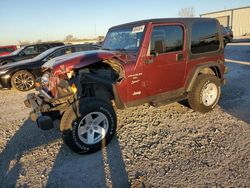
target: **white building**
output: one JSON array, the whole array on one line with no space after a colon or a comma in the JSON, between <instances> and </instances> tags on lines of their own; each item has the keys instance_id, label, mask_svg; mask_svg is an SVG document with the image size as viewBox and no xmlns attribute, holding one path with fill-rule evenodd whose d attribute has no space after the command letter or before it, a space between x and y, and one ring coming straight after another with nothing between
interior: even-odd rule
<instances>
[{"instance_id":1,"label":"white building","mask_svg":"<svg viewBox=\"0 0 250 188\"><path fill-rule=\"evenodd\" d=\"M240 36L248 34L250 35L250 6L246 7L243 7L239 8L231 9L220 11L202 14L201 13L201 17L206 17L217 18L221 24L222 25L225 27L228 27L232 29L234 34L234 36Z\"/></svg>"}]
</instances>

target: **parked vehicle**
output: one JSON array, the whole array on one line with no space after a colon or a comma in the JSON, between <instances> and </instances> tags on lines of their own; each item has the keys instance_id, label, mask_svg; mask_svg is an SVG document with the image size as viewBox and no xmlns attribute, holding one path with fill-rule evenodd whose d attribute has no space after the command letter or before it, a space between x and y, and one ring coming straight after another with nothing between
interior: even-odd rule
<instances>
[{"instance_id":1,"label":"parked vehicle","mask_svg":"<svg viewBox=\"0 0 250 188\"><path fill-rule=\"evenodd\" d=\"M17 48L15 45L10 45L8 46L0 46L0 56L4 56L9 54L18 49Z\"/></svg>"},{"instance_id":2,"label":"parked vehicle","mask_svg":"<svg viewBox=\"0 0 250 188\"><path fill-rule=\"evenodd\" d=\"M57 42L55 43L45 43L30 45L24 46L16 50L10 54L6 56L0 57L0 66L10 63L19 61L23 60L30 59L53 47L65 45L63 43L59 43Z\"/></svg>"},{"instance_id":3,"label":"parked vehicle","mask_svg":"<svg viewBox=\"0 0 250 188\"><path fill-rule=\"evenodd\" d=\"M223 38L218 20L209 18L179 18L175 19L158 19L139 21L117 26L110 29L102 46L103 50L97 51L88 51L69 56L64 56L47 62L43 66L47 71L36 84L40 94L32 93L28 95L24 105L32 108L31 119L37 123L39 128L44 130L53 128L53 119L61 119L60 128L64 142L74 151L81 154L91 153L99 150L110 142L115 133L117 124L116 115L113 105L119 109L125 109L147 103L155 107L177 101L187 99L191 107L195 110L203 113L208 112L214 108L218 102L221 94L221 86L225 83L224 74L227 70L224 65L224 53Z\"/></svg>"},{"instance_id":4,"label":"parked vehicle","mask_svg":"<svg viewBox=\"0 0 250 188\"><path fill-rule=\"evenodd\" d=\"M231 43L233 40L233 31L229 28L227 28L221 25L221 29L223 34L224 41L224 45L228 44L226 43Z\"/></svg>"},{"instance_id":5,"label":"parked vehicle","mask_svg":"<svg viewBox=\"0 0 250 188\"><path fill-rule=\"evenodd\" d=\"M79 45L74 45L60 46L51 48L39 55L34 58L27 60L25 60L18 62L11 63L0 67L0 88L8 88L13 87L20 91L27 91L33 88L34 88L35 79L38 77L42 76L42 71L41 66L47 61L51 59L62 55L71 53L76 52L90 50L94 50L98 49L97 47L90 45L81 44Z\"/></svg>"}]
</instances>

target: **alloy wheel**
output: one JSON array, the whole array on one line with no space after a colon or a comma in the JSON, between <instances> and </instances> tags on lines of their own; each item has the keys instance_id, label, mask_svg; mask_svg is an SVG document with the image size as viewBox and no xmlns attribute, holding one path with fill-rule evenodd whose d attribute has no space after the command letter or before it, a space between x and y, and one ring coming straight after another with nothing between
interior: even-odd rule
<instances>
[{"instance_id":1,"label":"alloy wheel","mask_svg":"<svg viewBox=\"0 0 250 188\"><path fill-rule=\"evenodd\" d=\"M31 89L34 85L34 81L33 76L27 73L21 73L17 75L14 79L14 81L15 87L19 90L23 91Z\"/></svg>"},{"instance_id":2,"label":"alloy wheel","mask_svg":"<svg viewBox=\"0 0 250 188\"><path fill-rule=\"evenodd\" d=\"M83 117L79 124L78 129L78 136L80 140L86 144L93 145L91 144L95 144L102 140L106 135L109 127L108 119L107 118L103 113L99 112L92 112Z\"/></svg>"}]
</instances>

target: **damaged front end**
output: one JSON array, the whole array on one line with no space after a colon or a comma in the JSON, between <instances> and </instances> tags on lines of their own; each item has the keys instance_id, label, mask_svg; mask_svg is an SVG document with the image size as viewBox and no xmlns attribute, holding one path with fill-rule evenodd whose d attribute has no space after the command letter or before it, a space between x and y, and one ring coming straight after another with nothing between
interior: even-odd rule
<instances>
[{"instance_id":1,"label":"damaged front end","mask_svg":"<svg viewBox=\"0 0 250 188\"><path fill-rule=\"evenodd\" d=\"M30 115L31 120L37 123L39 128L46 130L53 128L53 120L56 119L62 115L68 105L69 106L75 99L75 94L77 91L75 84L70 85L68 80L64 79L61 79L57 77L49 77L45 79L47 73L45 73L43 77L37 79L35 85L36 89L39 93L38 94L32 93L28 94L27 98L24 102L26 107L32 108Z\"/></svg>"},{"instance_id":2,"label":"damaged front end","mask_svg":"<svg viewBox=\"0 0 250 188\"><path fill-rule=\"evenodd\" d=\"M36 94L34 93L28 94L27 98L24 103L25 103L26 107L32 108L30 115L31 120L37 123L39 128L46 130L53 128L53 120L58 119L73 102L81 98L88 97L97 97L101 99L110 101L118 98L120 98L116 96L115 87L115 83L121 81L124 76L122 67L118 59L111 58L77 69L68 69L63 64L61 67L61 71L58 75L58 69L55 75L54 69L49 69L44 73L42 77L37 79L35 83L36 90L40 93Z\"/></svg>"}]
</instances>

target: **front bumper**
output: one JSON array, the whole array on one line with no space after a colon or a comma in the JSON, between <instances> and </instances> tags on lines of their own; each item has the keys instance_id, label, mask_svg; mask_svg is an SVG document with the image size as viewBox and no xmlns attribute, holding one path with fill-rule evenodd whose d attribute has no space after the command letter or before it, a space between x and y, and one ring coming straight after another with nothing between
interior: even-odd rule
<instances>
[{"instance_id":1,"label":"front bumper","mask_svg":"<svg viewBox=\"0 0 250 188\"><path fill-rule=\"evenodd\" d=\"M53 121L51 117L43 114L49 111L48 107L48 105L46 110L44 106L45 104L45 103L43 99L38 95L34 94L36 93L30 93L32 94L28 94L27 98L24 102L25 106L32 109L32 110L30 113L30 117L32 121L36 122L39 128L43 130L48 130L53 128Z\"/></svg>"},{"instance_id":2,"label":"front bumper","mask_svg":"<svg viewBox=\"0 0 250 188\"><path fill-rule=\"evenodd\" d=\"M10 76L8 75L1 75L0 78L0 89L10 89L11 87L11 83L10 85L11 80L10 82Z\"/></svg>"},{"instance_id":3,"label":"front bumper","mask_svg":"<svg viewBox=\"0 0 250 188\"><path fill-rule=\"evenodd\" d=\"M30 116L31 120L37 123L38 127L42 129L43 130L48 130L53 128L53 121L54 119L58 119L64 112L67 108L75 99L73 95L64 97L59 99L57 99L53 98L42 89L41 89L39 94L31 93L27 95L27 99L24 102L25 106L29 108L31 108Z\"/></svg>"}]
</instances>

